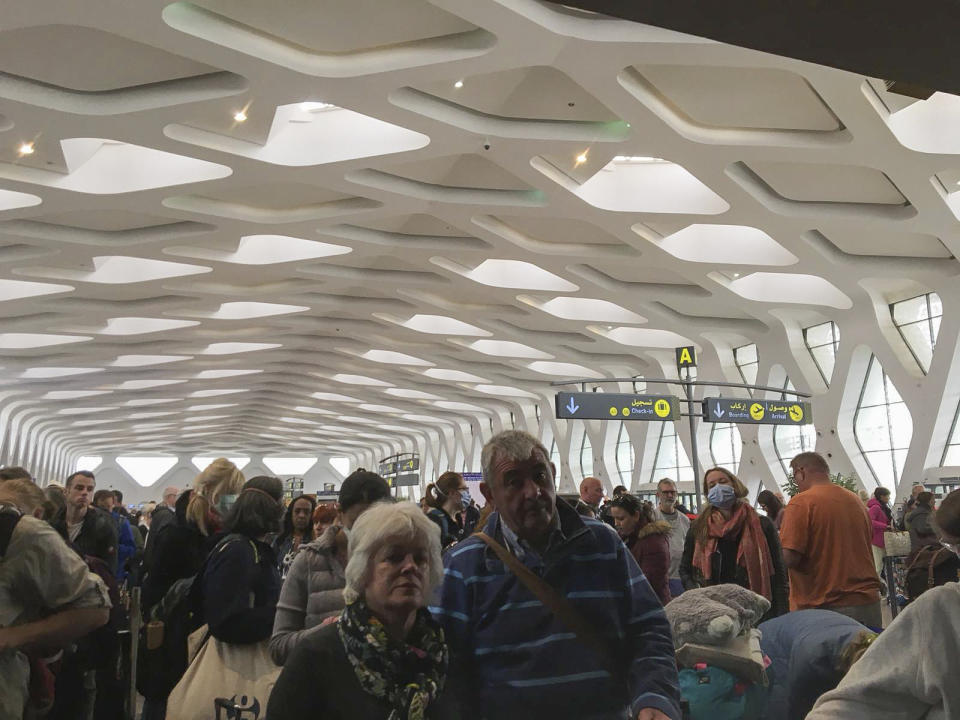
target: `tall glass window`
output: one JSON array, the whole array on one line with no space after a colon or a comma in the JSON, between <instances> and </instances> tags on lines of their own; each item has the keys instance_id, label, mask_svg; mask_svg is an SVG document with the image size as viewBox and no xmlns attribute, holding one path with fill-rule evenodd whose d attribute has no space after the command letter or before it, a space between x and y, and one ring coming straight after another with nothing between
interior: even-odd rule
<instances>
[{"instance_id":1,"label":"tall glass window","mask_svg":"<svg viewBox=\"0 0 960 720\"><path fill-rule=\"evenodd\" d=\"M943 456L941 462L941 466L949 466L960 465L960 421L960 407L959 405L954 418L949 439L945 447Z\"/></svg>"},{"instance_id":2,"label":"tall glass window","mask_svg":"<svg viewBox=\"0 0 960 720\"><path fill-rule=\"evenodd\" d=\"M651 482L657 482L660 478L668 477L677 482L688 481L693 482L693 468L685 450L677 435L675 422L667 421L661 423L653 470L651 476Z\"/></svg>"},{"instance_id":3,"label":"tall glass window","mask_svg":"<svg viewBox=\"0 0 960 720\"><path fill-rule=\"evenodd\" d=\"M555 438L552 441L550 449L550 461L554 466L556 471L555 480L555 485L559 488L561 469L561 459L558 445Z\"/></svg>"},{"instance_id":4,"label":"tall glass window","mask_svg":"<svg viewBox=\"0 0 960 720\"><path fill-rule=\"evenodd\" d=\"M871 356L866 377L854 419L854 433L857 444L879 485L893 490L902 473L903 465L912 436L912 418L903 400L875 356Z\"/></svg>"},{"instance_id":5,"label":"tall glass window","mask_svg":"<svg viewBox=\"0 0 960 720\"><path fill-rule=\"evenodd\" d=\"M758 372L758 353L756 344L750 344L733 349L734 359L740 375L745 383L751 385L756 384Z\"/></svg>"},{"instance_id":6,"label":"tall glass window","mask_svg":"<svg viewBox=\"0 0 960 720\"><path fill-rule=\"evenodd\" d=\"M890 309L894 323L924 374L929 371L942 317L942 303L937 293L928 293L912 298L891 304Z\"/></svg>"},{"instance_id":7,"label":"tall glass window","mask_svg":"<svg viewBox=\"0 0 960 720\"><path fill-rule=\"evenodd\" d=\"M804 341L826 385L830 385L839 345L839 329L836 323L829 321L828 322L809 327L803 330Z\"/></svg>"},{"instance_id":8,"label":"tall glass window","mask_svg":"<svg viewBox=\"0 0 960 720\"><path fill-rule=\"evenodd\" d=\"M631 482L635 459L635 455L632 442L626 430L626 423L621 421L616 447L616 463L621 484L629 489L631 486Z\"/></svg>"},{"instance_id":9,"label":"tall glass window","mask_svg":"<svg viewBox=\"0 0 960 720\"><path fill-rule=\"evenodd\" d=\"M721 466L727 468L736 474L741 457L742 447L741 435L737 426L731 423L714 423L711 428L710 437L710 451L714 466Z\"/></svg>"},{"instance_id":10,"label":"tall glass window","mask_svg":"<svg viewBox=\"0 0 960 720\"><path fill-rule=\"evenodd\" d=\"M802 452L815 450L816 440L816 431L814 425L790 426L774 425L773 430L773 442L778 459L785 475L789 475L790 471L789 464L793 457ZM791 391L795 389L788 377L784 385L785 390ZM783 398L787 398L786 393Z\"/></svg>"},{"instance_id":11,"label":"tall glass window","mask_svg":"<svg viewBox=\"0 0 960 720\"><path fill-rule=\"evenodd\" d=\"M582 439L580 453L580 465L582 477L592 476L594 471L593 466L593 458L592 447L585 427Z\"/></svg>"}]
</instances>

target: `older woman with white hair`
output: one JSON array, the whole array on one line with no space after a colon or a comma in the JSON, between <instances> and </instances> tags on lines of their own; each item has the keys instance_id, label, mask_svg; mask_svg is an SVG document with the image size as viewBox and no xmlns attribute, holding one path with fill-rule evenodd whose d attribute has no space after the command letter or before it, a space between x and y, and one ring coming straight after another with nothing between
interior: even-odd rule
<instances>
[{"instance_id":1,"label":"older woman with white hair","mask_svg":"<svg viewBox=\"0 0 960 720\"><path fill-rule=\"evenodd\" d=\"M299 644L289 657L271 695L266 717L287 718L314 716L330 720L361 718L372 720L419 720L459 718L460 714L448 678L448 652L442 631L425 608L442 576L439 528L411 502L377 503L357 519L350 533L344 594L347 604L337 623L323 627Z\"/></svg>"}]
</instances>

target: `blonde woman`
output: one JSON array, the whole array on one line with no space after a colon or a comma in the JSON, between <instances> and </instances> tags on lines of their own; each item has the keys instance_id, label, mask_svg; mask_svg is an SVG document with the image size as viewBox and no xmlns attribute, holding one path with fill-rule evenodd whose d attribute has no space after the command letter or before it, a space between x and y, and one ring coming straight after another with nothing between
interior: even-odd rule
<instances>
[{"instance_id":1,"label":"blonde woman","mask_svg":"<svg viewBox=\"0 0 960 720\"><path fill-rule=\"evenodd\" d=\"M216 543L225 517L235 502L245 482L244 476L234 464L225 458L217 458L195 478L191 490L186 491L177 499L175 508L176 520L150 535L155 551L151 554L143 585L144 614L148 615L152 607L163 599L165 594L176 581L196 575ZM167 697L186 669L186 653L174 648L161 673L155 673L148 686L142 685L141 692L146 698L146 718L162 718Z\"/></svg>"},{"instance_id":2,"label":"blonde woman","mask_svg":"<svg viewBox=\"0 0 960 720\"><path fill-rule=\"evenodd\" d=\"M679 571L685 589L728 583L735 583L767 598L772 607L764 619L776 617L789 611L786 571L777 530L769 518L759 516L746 500L749 491L729 469L715 466L704 474L704 486L708 502L701 509L701 513L688 532Z\"/></svg>"}]
</instances>

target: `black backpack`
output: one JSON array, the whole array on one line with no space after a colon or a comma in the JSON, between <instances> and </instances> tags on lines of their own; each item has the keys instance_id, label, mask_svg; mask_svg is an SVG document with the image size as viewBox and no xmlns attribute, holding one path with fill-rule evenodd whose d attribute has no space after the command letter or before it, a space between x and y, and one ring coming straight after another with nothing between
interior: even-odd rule
<instances>
[{"instance_id":1,"label":"black backpack","mask_svg":"<svg viewBox=\"0 0 960 720\"><path fill-rule=\"evenodd\" d=\"M905 587L908 598L912 601L929 589L960 580L960 560L955 553L941 544L923 546L917 553L907 569L905 575Z\"/></svg>"},{"instance_id":2,"label":"black backpack","mask_svg":"<svg viewBox=\"0 0 960 720\"><path fill-rule=\"evenodd\" d=\"M11 541L13 532L22 515L19 510L11 506L2 505L0 508L0 557L4 556Z\"/></svg>"}]
</instances>

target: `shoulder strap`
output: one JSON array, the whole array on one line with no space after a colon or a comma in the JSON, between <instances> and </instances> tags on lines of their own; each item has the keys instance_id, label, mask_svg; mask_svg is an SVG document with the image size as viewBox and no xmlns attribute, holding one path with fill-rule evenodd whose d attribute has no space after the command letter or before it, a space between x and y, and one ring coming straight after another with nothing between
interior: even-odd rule
<instances>
[{"instance_id":1,"label":"shoulder strap","mask_svg":"<svg viewBox=\"0 0 960 720\"><path fill-rule=\"evenodd\" d=\"M613 660L610 647L583 618L579 612L554 588L524 565L505 547L484 532L480 532L476 535L490 547L517 578L531 592L569 629L573 631L580 641L594 650L608 670L616 677L621 671Z\"/></svg>"},{"instance_id":2,"label":"shoulder strap","mask_svg":"<svg viewBox=\"0 0 960 720\"><path fill-rule=\"evenodd\" d=\"M17 524L22 516L20 512L11 506L0 506L0 557L4 556L11 541L14 530Z\"/></svg>"}]
</instances>

